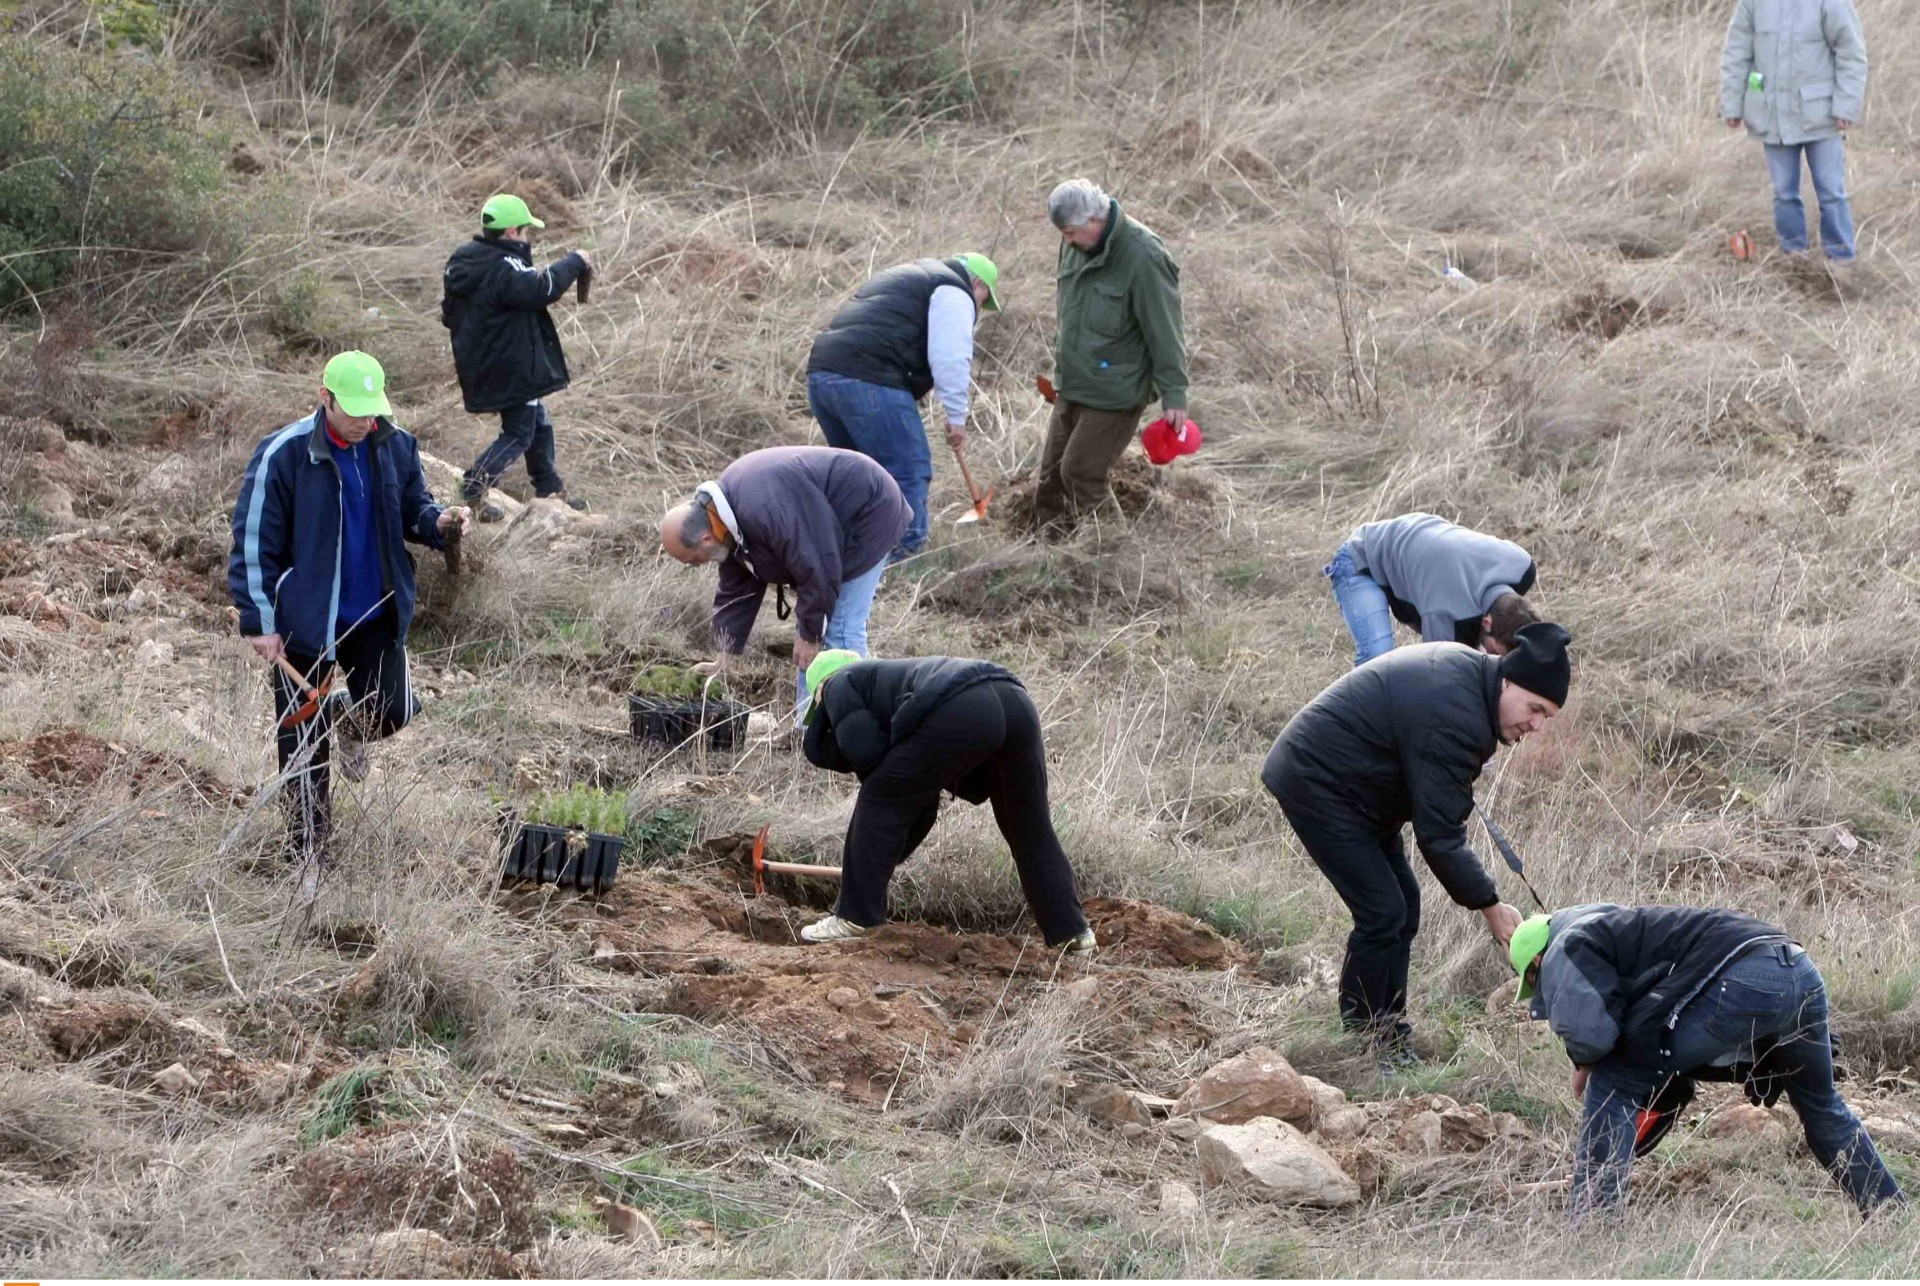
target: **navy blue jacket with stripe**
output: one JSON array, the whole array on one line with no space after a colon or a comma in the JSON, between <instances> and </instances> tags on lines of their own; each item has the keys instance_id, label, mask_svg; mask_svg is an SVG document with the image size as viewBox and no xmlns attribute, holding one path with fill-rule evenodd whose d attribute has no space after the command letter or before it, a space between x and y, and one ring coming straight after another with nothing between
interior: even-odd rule
<instances>
[{"instance_id":1,"label":"navy blue jacket with stripe","mask_svg":"<svg viewBox=\"0 0 1920 1286\"><path fill-rule=\"evenodd\" d=\"M329 448L322 410L312 416L277 430L258 445L247 467L232 516L233 543L227 579L243 637L279 633L288 652L309 656L333 655L340 590L341 478ZM437 524L442 511L425 482L415 438L383 418L369 438L370 458L378 483L374 516L385 590L392 595L401 640L406 639L414 614L416 598L413 557L403 548L407 540L434 548L444 547Z\"/></svg>"}]
</instances>

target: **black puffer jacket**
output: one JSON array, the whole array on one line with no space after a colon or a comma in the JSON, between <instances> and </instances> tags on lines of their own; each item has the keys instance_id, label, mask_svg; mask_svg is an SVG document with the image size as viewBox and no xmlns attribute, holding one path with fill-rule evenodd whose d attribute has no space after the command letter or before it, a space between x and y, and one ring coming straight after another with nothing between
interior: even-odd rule
<instances>
[{"instance_id":1,"label":"black puffer jacket","mask_svg":"<svg viewBox=\"0 0 1920 1286\"><path fill-rule=\"evenodd\" d=\"M548 306L563 296L586 266L576 252L567 254L542 271L533 266L531 248L527 242L476 237L453 252L443 272L442 323L451 331L451 346L466 409L471 413L495 412L522 405L565 388L570 380L566 362Z\"/></svg>"},{"instance_id":2,"label":"black puffer jacket","mask_svg":"<svg viewBox=\"0 0 1920 1286\"><path fill-rule=\"evenodd\" d=\"M1681 1014L1728 964L1752 947L1791 940L1780 928L1742 913L1715 908L1672 906L1619 907L1606 903L1565 908L1551 916L1549 944L1541 956L1540 987L1532 1002L1535 1018L1546 1018L1576 1064L1590 1066L1610 1057L1634 1066L1687 1074L1696 1069L1664 1066L1669 1033Z\"/></svg>"},{"instance_id":3,"label":"black puffer jacket","mask_svg":"<svg viewBox=\"0 0 1920 1286\"><path fill-rule=\"evenodd\" d=\"M928 350L929 326L928 310L932 296L941 286L953 286L971 294L971 277L960 260L923 259L884 270L862 285L815 338L809 357L808 372L825 371L876 385L906 389L916 400L923 398L935 385Z\"/></svg>"},{"instance_id":4,"label":"black puffer jacket","mask_svg":"<svg viewBox=\"0 0 1920 1286\"><path fill-rule=\"evenodd\" d=\"M937 657L860 661L832 675L821 693L821 709L809 726L804 740L805 755L816 766L834 771L852 772L863 779L880 766L891 748L909 738L932 712L956 695L976 685L994 680L1019 684L1018 678L998 664L983 660ZM964 799L971 796L956 788Z\"/></svg>"},{"instance_id":5,"label":"black puffer jacket","mask_svg":"<svg viewBox=\"0 0 1920 1286\"><path fill-rule=\"evenodd\" d=\"M1495 884L1465 839L1465 822L1474 805L1473 785L1498 745L1499 659L1448 642L1402 647L1343 675L1294 716L1269 752L1261 781L1289 811L1387 836L1411 821L1420 851L1453 901L1469 909L1483 909L1499 901Z\"/></svg>"}]
</instances>

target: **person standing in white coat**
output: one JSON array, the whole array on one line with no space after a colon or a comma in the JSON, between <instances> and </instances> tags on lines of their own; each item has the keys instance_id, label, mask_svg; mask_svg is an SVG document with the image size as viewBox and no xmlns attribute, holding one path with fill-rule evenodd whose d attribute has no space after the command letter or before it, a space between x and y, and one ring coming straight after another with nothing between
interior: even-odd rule
<instances>
[{"instance_id":1,"label":"person standing in white coat","mask_svg":"<svg viewBox=\"0 0 1920 1286\"><path fill-rule=\"evenodd\" d=\"M1852 0L1739 0L1726 37L1722 63L1722 116L1730 130L1743 126L1763 141L1774 192L1774 221L1781 251L1794 255L1808 250L1808 227L1801 195L1802 157L1811 176L1819 209L1820 244L1830 262L1845 263L1856 258L1855 227L1845 187L1843 135L1863 117L1868 61L1862 26Z\"/></svg>"}]
</instances>

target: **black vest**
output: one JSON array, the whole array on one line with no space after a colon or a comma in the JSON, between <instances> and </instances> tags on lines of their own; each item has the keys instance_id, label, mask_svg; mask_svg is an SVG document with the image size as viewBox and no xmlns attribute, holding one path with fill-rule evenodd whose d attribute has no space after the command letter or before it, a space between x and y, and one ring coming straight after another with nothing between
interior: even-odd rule
<instances>
[{"instance_id":1,"label":"black vest","mask_svg":"<svg viewBox=\"0 0 1920 1286\"><path fill-rule=\"evenodd\" d=\"M808 373L822 371L873 384L907 390L917 402L935 385L928 356L928 310L933 293L941 286L953 285L972 295L971 277L960 260L923 259L882 271L862 285L815 338L808 363Z\"/></svg>"}]
</instances>

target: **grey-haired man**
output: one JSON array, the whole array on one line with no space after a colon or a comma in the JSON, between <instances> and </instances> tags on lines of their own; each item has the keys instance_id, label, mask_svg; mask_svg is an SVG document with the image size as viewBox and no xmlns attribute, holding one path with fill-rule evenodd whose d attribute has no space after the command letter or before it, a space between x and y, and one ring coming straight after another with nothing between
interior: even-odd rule
<instances>
[{"instance_id":1,"label":"grey-haired man","mask_svg":"<svg viewBox=\"0 0 1920 1286\"><path fill-rule=\"evenodd\" d=\"M1188 380L1178 268L1156 233L1122 212L1119 203L1087 179L1072 179L1058 185L1048 197L1048 216L1063 238L1057 264L1055 385L1057 393L1043 449L1035 506L1035 522L1044 525L1088 511L1111 497L1109 474L1138 427L1145 405L1157 395L1165 415L1177 425L1186 415Z\"/></svg>"}]
</instances>

